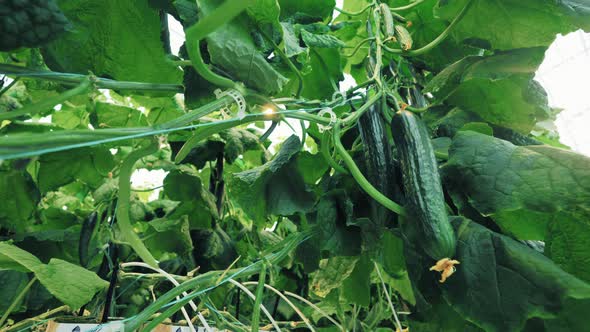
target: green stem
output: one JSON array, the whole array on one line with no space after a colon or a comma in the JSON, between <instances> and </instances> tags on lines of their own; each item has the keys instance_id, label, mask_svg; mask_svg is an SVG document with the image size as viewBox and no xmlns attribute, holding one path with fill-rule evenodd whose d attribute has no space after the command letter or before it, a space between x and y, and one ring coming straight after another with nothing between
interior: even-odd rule
<instances>
[{"instance_id":1,"label":"green stem","mask_svg":"<svg viewBox=\"0 0 590 332\"><path fill-rule=\"evenodd\" d=\"M126 128L90 130L68 130L54 131L43 133L32 133L7 135L0 139L0 159L5 160L30 157L52 152L62 151L75 148L97 145L108 142L124 140L152 135L153 128L149 127L139 127L137 128Z\"/></svg>"},{"instance_id":2,"label":"green stem","mask_svg":"<svg viewBox=\"0 0 590 332\"><path fill-rule=\"evenodd\" d=\"M374 5L374 3L371 3L360 10L355 12L351 12L335 7L333 9L343 14L350 16L357 16L363 14L363 13Z\"/></svg>"},{"instance_id":3,"label":"green stem","mask_svg":"<svg viewBox=\"0 0 590 332\"><path fill-rule=\"evenodd\" d=\"M64 305L57 308L48 311L44 313L34 317L26 319L9 327L4 328L0 329L0 332L7 332L19 329L29 324L30 323L40 321L52 316L60 312L70 310L70 308L66 305ZM23 330L19 330L17 331L21 331Z\"/></svg>"},{"instance_id":4,"label":"green stem","mask_svg":"<svg viewBox=\"0 0 590 332\"><path fill-rule=\"evenodd\" d=\"M10 76L40 79L66 84L74 85L78 84L87 79L87 75L86 75L39 70L33 71L28 68L5 64L0 64L0 73ZM122 81L118 81L102 78L96 78L93 83L98 88L102 88L116 90L152 91L167 91L180 93L184 91L184 87L182 85L174 84L163 84Z\"/></svg>"},{"instance_id":5,"label":"green stem","mask_svg":"<svg viewBox=\"0 0 590 332\"><path fill-rule=\"evenodd\" d=\"M406 213L404 208L388 198L380 192L373 186L369 182L364 176L357 166L340 141L340 123L337 123L333 130L333 140L337 151L348 168L353 177L362 189L374 199L381 204L399 215L405 215Z\"/></svg>"},{"instance_id":6,"label":"green stem","mask_svg":"<svg viewBox=\"0 0 590 332\"><path fill-rule=\"evenodd\" d=\"M435 157L440 159L447 160L449 159L449 154L447 153L442 152L434 151Z\"/></svg>"},{"instance_id":7,"label":"green stem","mask_svg":"<svg viewBox=\"0 0 590 332\"><path fill-rule=\"evenodd\" d=\"M354 48L352 52L349 54L345 54L344 57L353 57L358 51L361 47L361 46L370 41L376 40L375 39L375 37L368 37L359 42Z\"/></svg>"},{"instance_id":8,"label":"green stem","mask_svg":"<svg viewBox=\"0 0 590 332\"><path fill-rule=\"evenodd\" d=\"M333 159L329 150L329 146L330 136L328 131L326 131L325 133L324 131L321 141L321 147L320 145L322 155L324 158L328 163L335 171L340 173L347 174L349 173L345 168L340 165Z\"/></svg>"},{"instance_id":9,"label":"green stem","mask_svg":"<svg viewBox=\"0 0 590 332\"><path fill-rule=\"evenodd\" d=\"M193 67L197 72L201 76L206 80L211 83L218 86L230 89L232 88L236 89L241 92L242 89L235 83L231 80L227 78L221 76L211 71L211 70L204 62L201 53L199 40L190 40L187 34L187 44L186 42L187 51L191 60Z\"/></svg>"},{"instance_id":10,"label":"green stem","mask_svg":"<svg viewBox=\"0 0 590 332\"><path fill-rule=\"evenodd\" d=\"M83 81L78 86L59 95L46 98L34 104L27 105L15 111L10 112L0 113L0 121L11 119L29 114L31 116L38 113L52 108L68 100L72 97L88 93L92 89L91 78L88 78Z\"/></svg>"},{"instance_id":11,"label":"green stem","mask_svg":"<svg viewBox=\"0 0 590 332\"><path fill-rule=\"evenodd\" d=\"M158 268L158 263L145 246L139 237L134 231L130 219L130 215L129 211L130 207L131 187L130 180L135 163L140 159L144 157L152 154L158 151L159 147L158 141L155 138L149 145L137 150L132 151L126 158L120 168L119 181L119 192L116 212L117 224L121 232L121 236L122 240L129 244L142 260L154 268Z\"/></svg>"},{"instance_id":12,"label":"green stem","mask_svg":"<svg viewBox=\"0 0 590 332\"><path fill-rule=\"evenodd\" d=\"M468 0L467 4L463 8L459 13L441 34L436 38L428 44L418 49L405 51L400 49L393 49L386 46L382 45L385 50L391 53L397 54L401 54L405 56L418 56L424 54L428 52L438 45L447 38L455 26L459 23L473 3L473 0Z\"/></svg>"},{"instance_id":13,"label":"green stem","mask_svg":"<svg viewBox=\"0 0 590 332\"><path fill-rule=\"evenodd\" d=\"M279 264L297 246L315 233L313 230L301 232L290 236L279 243L274 248L277 252L268 254L262 259L244 268L238 268L227 271L212 271L199 275L192 279L183 283L158 297L159 298L132 319L125 322L125 331L134 331L137 329L154 314L184 292L197 289L182 298L163 312L144 327L144 330L149 331L164 320L172 315L194 298L226 282L229 278L246 277L259 273L264 261L266 261L271 264ZM228 277L220 283L216 285L216 281L223 273L229 273ZM208 286L208 288L200 288Z\"/></svg>"},{"instance_id":14,"label":"green stem","mask_svg":"<svg viewBox=\"0 0 590 332\"><path fill-rule=\"evenodd\" d=\"M237 16L251 4L254 0L226 0L226 1L206 16L199 19L197 23L185 30L186 38L188 44L192 44L201 40L214 31L232 20Z\"/></svg>"},{"instance_id":15,"label":"green stem","mask_svg":"<svg viewBox=\"0 0 590 332\"><path fill-rule=\"evenodd\" d=\"M252 314L251 325L251 331L258 331L259 327L260 312L260 308L262 301L264 293L263 294L264 289L264 285L266 280L266 265L267 264L263 263L259 276L258 284L256 290L256 295Z\"/></svg>"},{"instance_id":16,"label":"green stem","mask_svg":"<svg viewBox=\"0 0 590 332\"><path fill-rule=\"evenodd\" d=\"M319 124L327 125L331 125L331 120L327 118L320 116L304 112L294 112L292 113L288 113L284 114L285 117L290 118L308 121Z\"/></svg>"},{"instance_id":17,"label":"green stem","mask_svg":"<svg viewBox=\"0 0 590 332\"><path fill-rule=\"evenodd\" d=\"M424 2L426 0L418 0L405 6L395 7L394 8L390 8L391 11L401 11L410 9Z\"/></svg>"},{"instance_id":18,"label":"green stem","mask_svg":"<svg viewBox=\"0 0 590 332\"><path fill-rule=\"evenodd\" d=\"M296 98L300 97L304 87L303 76L299 70L289 58L277 44L261 29L258 30L266 40L273 46L274 50L288 66L293 73L297 76L298 82L298 88L296 94Z\"/></svg>"},{"instance_id":19,"label":"green stem","mask_svg":"<svg viewBox=\"0 0 590 332\"><path fill-rule=\"evenodd\" d=\"M9 316L16 307L19 304L26 294L30 289L34 283L38 280L37 277L33 277L29 282L22 290L13 300L9 307L6 310L4 314L0 319L0 328L2 327Z\"/></svg>"}]
</instances>

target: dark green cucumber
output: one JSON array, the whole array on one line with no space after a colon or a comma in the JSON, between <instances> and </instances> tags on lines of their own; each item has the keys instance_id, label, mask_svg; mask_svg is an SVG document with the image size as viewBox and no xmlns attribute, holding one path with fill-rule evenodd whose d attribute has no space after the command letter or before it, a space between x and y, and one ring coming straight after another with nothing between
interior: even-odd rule
<instances>
[{"instance_id":1,"label":"dark green cucumber","mask_svg":"<svg viewBox=\"0 0 590 332\"><path fill-rule=\"evenodd\" d=\"M380 107L377 103L361 116L358 121L358 126L363 146L365 161L367 179L373 186L386 196L400 203L401 193L397 180L398 177L394 161L392 157L392 150L386 132L386 127L380 115ZM371 220L376 224L380 226L385 226L394 215L386 207L372 200L371 203Z\"/></svg>"},{"instance_id":2,"label":"dark green cucumber","mask_svg":"<svg viewBox=\"0 0 590 332\"><path fill-rule=\"evenodd\" d=\"M399 157L403 179L403 186L408 214L407 219L402 226L402 231L407 238L421 248L432 258L438 261L443 258L452 258L455 252L456 240L453 229L448 218L441 181L438 170L438 166L427 129L418 116L408 111L400 111L394 115L391 125L392 133Z\"/></svg>"}]
</instances>

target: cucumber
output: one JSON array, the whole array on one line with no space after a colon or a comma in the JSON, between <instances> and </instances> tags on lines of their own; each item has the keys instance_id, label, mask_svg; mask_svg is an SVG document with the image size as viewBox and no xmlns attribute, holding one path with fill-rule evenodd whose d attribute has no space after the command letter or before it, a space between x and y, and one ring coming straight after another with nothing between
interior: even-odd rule
<instances>
[{"instance_id":1,"label":"cucumber","mask_svg":"<svg viewBox=\"0 0 590 332\"><path fill-rule=\"evenodd\" d=\"M379 8L381 13L381 16L383 20L382 25L382 31L387 39L394 38L395 36L394 20L390 9L387 4L383 3L381 3Z\"/></svg>"},{"instance_id":2,"label":"cucumber","mask_svg":"<svg viewBox=\"0 0 590 332\"><path fill-rule=\"evenodd\" d=\"M358 127L363 145L364 156L366 168L367 180L377 189L386 196L400 203L401 193L397 180L398 176L392 154L392 149L387 136L385 126L381 117L378 102L361 116L358 121ZM385 226L395 216L387 208L375 201L371 199L371 207L370 218L376 225Z\"/></svg>"},{"instance_id":3,"label":"cucumber","mask_svg":"<svg viewBox=\"0 0 590 332\"><path fill-rule=\"evenodd\" d=\"M436 260L454 257L456 246L456 240L453 229L448 218L441 181L438 170L438 166L428 132L426 128L417 115L408 111L400 111L394 115L391 125L392 135L397 148L403 179L403 186L408 214L406 221L402 224L402 231L407 238L425 251L427 255Z\"/></svg>"}]
</instances>

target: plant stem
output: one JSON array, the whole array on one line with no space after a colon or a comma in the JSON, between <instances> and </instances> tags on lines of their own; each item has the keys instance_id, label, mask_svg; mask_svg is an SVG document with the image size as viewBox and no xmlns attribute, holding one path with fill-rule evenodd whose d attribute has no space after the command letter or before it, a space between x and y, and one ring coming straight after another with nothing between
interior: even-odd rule
<instances>
[{"instance_id":1,"label":"plant stem","mask_svg":"<svg viewBox=\"0 0 590 332\"><path fill-rule=\"evenodd\" d=\"M57 105L62 103L75 96L88 93L92 88L92 83L91 85L92 78L85 78L78 86L59 95L50 97L42 100L34 104L27 105L17 110L10 112L0 113L0 122L6 120L21 116L28 114L32 116L33 115L46 110L51 109Z\"/></svg>"},{"instance_id":2,"label":"plant stem","mask_svg":"<svg viewBox=\"0 0 590 332\"><path fill-rule=\"evenodd\" d=\"M266 273L267 267L265 263L263 263L259 276L258 285L256 289L256 296L253 309L251 323L251 330L256 332L259 328L260 308L264 294L264 286L266 278Z\"/></svg>"},{"instance_id":3,"label":"plant stem","mask_svg":"<svg viewBox=\"0 0 590 332\"><path fill-rule=\"evenodd\" d=\"M10 305L6 310L4 314L0 319L0 328L3 326L6 320L12 312L21 301L32 286L38 279L35 275L29 282L22 290L14 299Z\"/></svg>"},{"instance_id":4,"label":"plant stem","mask_svg":"<svg viewBox=\"0 0 590 332\"><path fill-rule=\"evenodd\" d=\"M231 275L220 283L214 284L217 279L224 271L211 271L200 275L174 288L161 296L141 312L132 319L125 322L125 330L134 331L146 321L154 314L183 292L208 285L214 285L207 288L193 291L179 301L177 301L160 315L149 323L151 327L156 326L165 319L173 314L191 300L207 291L215 288L230 279L238 277L246 277L258 273L262 265L263 259L243 268L238 268L228 271ZM301 232L288 237L277 245L278 251L274 253L266 255L265 259L271 264L278 264L299 244L314 234L313 230Z\"/></svg>"},{"instance_id":5,"label":"plant stem","mask_svg":"<svg viewBox=\"0 0 590 332\"><path fill-rule=\"evenodd\" d=\"M0 73L10 76L30 78L41 79L52 81L60 83L73 85L80 84L83 80L87 79L87 75L57 72L41 70L32 71L28 68L5 64L0 64ZM145 83L141 82L118 81L97 77L94 83L97 88L102 88L116 90L154 91L167 91L180 93L184 91L183 85L171 84Z\"/></svg>"},{"instance_id":6,"label":"plant stem","mask_svg":"<svg viewBox=\"0 0 590 332\"><path fill-rule=\"evenodd\" d=\"M428 44L418 49L405 51L400 49L392 49L384 45L382 45L385 50L391 53L397 54L401 54L405 56L418 56L427 53L446 39L452 30L460 21L464 16L473 3L473 0L468 0L467 4L463 8L459 13L441 34L436 38Z\"/></svg>"},{"instance_id":7,"label":"plant stem","mask_svg":"<svg viewBox=\"0 0 590 332\"><path fill-rule=\"evenodd\" d=\"M375 37L368 37L359 42L354 48L352 52L349 54L342 55L345 57L351 57L355 55L361 47L363 45L367 42L375 40Z\"/></svg>"},{"instance_id":8,"label":"plant stem","mask_svg":"<svg viewBox=\"0 0 590 332\"><path fill-rule=\"evenodd\" d=\"M379 101L382 95L381 91L376 92L371 98L356 111L352 114L346 118L341 121L345 125L351 125L356 123L357 121L363 114L365 112L374 104Z\"/></svg>"},{"instance_id":9,"label":"plant stem","mask_svg":"<svg viewBox=\"0 0 590 332\"><path fill-rule=\"evenodd\" d=\"M326 130L323 134L321 142L320 141L321 147L320 145L321 152L324 158L328 163L335 171L340 173L347 174L349 173L345 168L340 165L333 159L329 150L330 133Z\"/></svg>"},{"instance_id":10,"label":"plant stem","mask_svg":"<svg viewBox=\"0 0 590 332\"><path fill-rule=\"evenodd\" d=\"M140 238L134 231L130 219L130 215L129 211L130 207L131 185L130 180L134 165L139 159L152 154L158 151L159 147L158 141L154 139L150 144L140 149L132 151L126 158L120 168L119 181L119 192L116 211L117 224L121 232L122 240L128 243L143 261L154 268L159 268L156 260L145 246Z\"/></svg>"},{"instance_id":11,"label":"plant stem","mask_svg":"<svg viewBox=\"0 0 590 332\"><path fill-rule=\"evenodd\" d=\"M343 14L350 16L357 16L362 14L374 5L374 3L371 3L360 10L355 12L350 12L337 7L334 7L334 11L335 10Z\"/></svg>"},{"instance_id":12,"label":"plant stem","mask_svg":"<svg viewBox=\"0 0 590 332\"><path fill-rule=\"evenodd\" d=\"M30 318L24 320L9 327L4 328L0 329L0 332L8 332L22 327L30 323L31 322L45 319L53 315L63 311L67 311L71 309L66 305L64 305L46 312L37 316Z\"/></svg>"},{"instance_id":13,"label":"plant stem","mask_svg":"<svg viewBox=\"0 0 590 332\"><path fill-rule=\"evenodd\" d=\"M436 158L442 159L444 160L448 160L449 158L449 154L447 153L435 151L434 153Z\"/></svg>"},{"instance_id":14,"label":"plant stem","mask_svg":"<svg viewBox=\"0 0 590 332\"><path fill-rule=\"evenodd\" d=\"M227 78L221 76L211 71L207 64L204 63L201 53L199 40L189 40L187 34L187 44L186 42L187 51L191 60L193 67L199 75L209 82L220 87L222 87L230 89L234 88L241 92L244 91L238 85L231 80Z\"/></svg>"},{"instance_id":15,"label":"plant stem","mask_svg":"<svg viewBox=\"0 0 590 332\"><path fill-rule=\"evenodd\" d=\"M366 179L340 141L340 123L335 125L333 132L333 140L337 151L348 168L353 177L362 189L374 199L381 204L399 215L405 215L406 213L404 208L388 198L380 192Z\"/></svg>"},{"instance_id":16,"label":"plant stem","mask_svg":"<svg viewBox=\"0 0 590 332\"><path fill-rule=\"evenodd\" d=\"M299 98L304 88L303 76L299 70L289 58L283 51L261 28L259 31L264 38L273 46L274 50L288 66L293 73L297 76L298 82L298 86L296 94L296 98Z\"/></svg>"},{"instance_id":17,"label":"plant stem","mask_svg":"<svg viewBox=\"0 0 590 332\"><path fill-rule=\"evenodd\" d=\"M418 0L405 6L395 7L394 8L390 8L391 11L401 11L410 9L424 2L426 0Z\"/></svg>"}]
</instances>

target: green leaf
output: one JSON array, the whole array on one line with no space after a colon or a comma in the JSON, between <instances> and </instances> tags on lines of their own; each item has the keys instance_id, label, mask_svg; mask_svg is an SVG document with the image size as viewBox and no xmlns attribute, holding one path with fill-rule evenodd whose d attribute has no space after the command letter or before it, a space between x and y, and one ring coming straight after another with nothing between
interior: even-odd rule
<instances>
[{"instance_id":1,"label":"green leaf","mask_svg":"<svg viewBox=\"0 0 590 332\"><path fill-rule=\"evenodd\" d=\"M23 171L13 170L4 170L0 172L0 200L2 203L2 208L0 208L0 225L12 231L21 232L34 222L33 216L40 199L39 191L29 174Z\"/></svg>"},{"instance_id":2,"label":"green leaf","mask_svg":"<svg viewBox=\"0 0 590 332\"><path fill-rule=\"evenodd\" d=\"M353 205L349 198L344 195L339 191L328 193L321 198L316 207L315 223L318 225L320 231L319 238L319 250L323 253L328 253L332 256L352 256L360 254L361 244L361 236L358 228L347 226L353 223Z\"/></svg>"},{"instance_id":3,"label":"green leaf","mask_svg":"<svg viewBox=\"0 0 590 332\"><path fill-rule=\"evenodd\" d=\"M49 292L65 304L69 306L73 309L77 309L91 300L94 295L108 286L108 282L101 279L94 273L78 266L59 259L51 259L48 264L44 264L34 256L27 252L7 242L0 242L0 269L8 269L25 272L33 272L40 282L46 287Z\"/></svg>"},{"instance_id":4,"label":"green leaf","mask_svg":"<svg viewBox=\"0 0 590 332\"><path fill-rule=\"evenodd\" d=\"M587 281L590 281L590 269L587 264L590 260L590 204L590 158L569 151L547 146L520 147L499 139L473 132L461 132L456 135L449 152L450 158L443 170L444 179L448 189L466 196L471 205L484 216L489 216L505 231L521 239L547 240L546 254L553 258L569 272Z\"/></svg>"},{"instance_id":5,"label":"green leaf","mask_svg":"<svg viewBox=\"0 0 590 332\"><path fill-rule=\"evenodd\" d=\"M212 63L220 66L231 75L245 84L263 92L267 94L272 94L281 90L287 79L273 68L266 60L262 53L257 49L253 39L249 32L247 20L242 17L238 17L207 36L207 45ZM209 0L204 0L199 2L203 15L207 15L216 7L215 5L219 1ZM190 38L186 43L191 43Z\"/></svg>"},{"instance_id":6,"label":"green leaf","mask_svg":"<svg viewBox=\"0 0 590 332\"><path fill-rule=\"evenodd\" d=\"M493 129L487 123L479 122L472 122L464 125L459 131L472 131L480 133L491 136L493 136Z\"/></svg>"},{"instance_id":7,"label":"green leaf","mask_svg":"<svg viewBox=\"0 0 590 332\"><path fill-rule=\"evenodd\" d=\"M339 256L328 258L320 261L320 269L314 273L312 281L311 280L310 290L316 295L323 298L327 296L333 289L337 289L343 287L343 281L349 277L353 272L359 257L353 256L351 257Z\"/></svg>"},{"instance_id":8,"label":"green leaf","mask_svg":"<svg viewBox=\"0 0 590 332\"><path fill-rule=\"evenodd\" d=\"M371 295L371 279L370 281L371 272L374 266L369 256L363 254L357 262L354 269L350 275L343 281L342 286L341 297L350 303L369 308Z\"/></svg>"},{"instance_id":9,"label":"green leaf","mask_svg":"<svg viewBox=\"0 0 590 332\"><path fill-rule=\"evenodd\" d=\"M303 40L308 47L327 48L341 48L345 46L345 43L340 40L336 37L328 34L316 34L309 32L305 29L301 29L300 31Z\"/></svg>"},{"instance_id":10,"label":"green leaf","mask_svg":"<svg viewBox=\"0 0 590 332\"><path fill-rule=\"evenodd\" d=\"M0 314L5 313L8 308L14 300L17 297L27 284L29 282L29 278L27 274L22 272L10 270L2 270L0 273L0 294L2 294L3 299L0 303ZM13 313L17 313L22 311L23 303L22 303L24 299L22 299L12 311Z\"/></svg>"},{"instance_id":11,"label":"green leaf","mask_svg":"<svg viewBox=\"0 0 590 332\"><path fill-rule=\"evenodd\" d=\"M261 24L278 24L280 12L280 8L277 0L258 0L253 2L247 9L248 14L256 23Z\"/></svg>"},{"instance_id":12,"label":"green leaf","mask_svg":"<svg viewBox=\"0 0 590 332\"><path fill-rule=\"evenodd\" d=\"M334 32L334 35L345 42L347 50L345 54L351 54L353 49L359 43L368 37L365 23L370 11L365 11L364 13L358 16L351 17L344 14L339 14L334 21L337 24L345 24L349 25L347 28L338 30ZM354 56L343 59L346 63L345 72L351 73L352 66L362 63L366 58L368 47L366 43ZM356 12L361 10L370 4L365 0L345 0L342 9L351 12ZM361 82L364 80L358 80Z\"/></svg>"},{"instance_id":13,"label":"green leaf","mask_svg":"<svg viewBox=\"0 0 590 332\"><path fill-rule=\"evenodd\" d=\"M516 130L523 133L529 133L536 123L549 118L551 113L547 103L547 96L543 89L533 78L537 68L543 59L545 48L532 48L515 50L484 57L474 56L466 58L446 68L430 81L426 87L425 92L431 92L440 100L446 100L449 104L477 114L487 122Z\"/></svg>"},{"instance_id":14,"label":"green leaf","mask_svg":"<svg viewBox=\"0 0 590 332\"><path fill-rule=\"evenodd\" d=\"M52 123L57 125L65 129L87 129L89 122L89 115L85 105L84 106L68 105L62 105L62 108L52 114Z\"/></svg>"},{"instance_id":15,"label":"green leaf","mask_svg":"<svg viewBox=\"0 0 590 332\"><path fill-rule=\"evenodd\" d=\"M326 0L322 1L310 0L278 0L281 10L281 20L293 16L307 16L311 18L317 18L322 21L324 18L331 17L332 12L335 5L335 0Z\"/></svg>"},{"instance_id":16,"label":"green leaf","mask_svg":"<svg viewBox=\"0 0 590 332\"><path fill-rule=\"evenodd\" d=\"M266 216L271 214L282 215L290 215L300 212L308 212L313 205L314 200L312 194L306 190L304 181L296 166L296 156L302 147L298 137L293 135L286 140L273 160L261 166L245 171L233 174L231 178L230 189L231 197L236 200L245 212L259 225L264 225Z\"/></svg>"},{"instance_id":17,"label":"green leaf","mask_svg":"<svg viewBox=\"0 0 590 332\"><path fill-rule=\"evenodd\" d=\"M411 24L408 28L413 40L413 50L425 46L438 37L447 27L451 20L447 18L441 18L435 15L433 9L439 1L437 0L427 0L422 3L410 11L401 13ZM426 53L412 59L429 69L438 71L468 55L476 55L481 51L477 48L462 44L462 40L451 35L433 49ZM397 1L389 1L390 7L397 7L409 4L414 1L406 0Z\"/></svg>"},{"instance_id":18,"label":"green leaf","mask_svg":"<svg viewBox=\"0 0 590 332\"><path fill-rule=\"evenodd\" d=\"M190 234L190 224L187 217L184 216L179 219L166 218L164 219L156 219L149 222L149 227L147 231L143 233L145 239L144 242L150 251L157 259L162 260L170 253L174 253L185 259L190 260L193 248L193 243Z\"/></svg>"},{"instance_id":19,"label":"green leaf","mask_svg":"<svg viewBox=\"0 0 590 332\"><path fill-rule=\"evenodd\" d=\"M287 57L291 57L299 54L305 51L305 48L300 46L298 34L296 33L294 25L290 23L286 22L280 22L283 33L283 44L285 53Z\"/></svg>"},{"instance_id":20,"label":"green leaf","mask_svg":"<svg viewBox=\"0 0 590 332\"><path fill-rule=\"evenodd\" d=\"M529 318L536 317L545 319L558 318L565 321L571 326L577 326L572 331L586 328L586 319L582 316L572 316L568 313L586 311L590 310L590 285L563 271L548 258L520 243L505 236L493 232L465 218L456 217L452 222L458 236L457 259L461 262L456 271L441 287L445 299L464 317L487 331L518 331L522 329Z\"/></svg>"},{"instance_id":21,"label":"green leaf","mask_svg":"<svg viewBox=\"0 0 590 332\"><path fill-rule=\"evenodd\" d=\"M590 14L590 7L586 1L548 1L526 0L519 1L503 0L494 1L478 0L472 0L475 2L451 34L458 40L474 45L494 50L504 50L528 47L547 46L551 44L558 33L565 34L581 28L586 30L590 29L588 18ZM434 13L444 19L452 20L465 5L468 0L458 1L439 1Z\"/></svg>"},{"instance_id":22,"label":"green leaf","mask_svg":"<svg viewBox=\"0 0 590 332\"><path fill-rule=\"evenodd\" d=\"M319 154L312 154L306 151L299 153L297 157L297 164L300 171L303 177L305 183L309 185L314 185L322 176L329 168L329 166L326 161L324 157Z\"/></svg>"},{"instance_id":23,"label":"green leaf","mask_svg":"<svg viewBox=\"0 0 590 332\"><path fill-rule=\"evenodd\" d=\"M108 176L108 172L115 166L113 155L105 148L84 148L75 150L46 154L40 157L39 161L40 165L37 177L40 191L47 192L56 189L75 180L79 180L93 187L98 187L104 180Z\"/></svg>"},{"instance_id":24,"label":"green leaf","mask_svg":"<svg viewBox=\"0 0 590 332\"><path fill-rule=\"evenodd\" d=\"M181 165L176 169L171 171L164 180L164 190L167 196L172 200L181 202L167 218L178 219L184 215L188 216L191 229L210 228L212 218L218 218L215 202L215 197L204 187L197 171L189 166Z\"/></svg>"},{"instance_id":25,"label":"green leaf","mask_svg":"<svg viewBox=\"0 0 590 332\"><path fill-rule=\"evenodd\" d=\"M148 125L146 117L143 113L131 107L121 106L108 103L97 102L94 106L94 114L95 118L93 122L95 128L127 127L135 127L146 126Z\"/></svg>"},{"instance_id":26,"label":"green leaf","mask_svg":"<svg viewBox=\"0 0 590 332\"><path fill-rule=\"evenodd\" d=\"M302 96L311 99L330 99L338 86L338 82L343 79L342 66L343 65L339 49L335 48L313 48L308 50L308 56L304 61L304 69L302 72L303 76L304 88ZM298 81L292 72L288 71L283 73L291 79L283 91L283 95L289 95L297 90ZM300 57L304 56L301 53Z\"/></svg>"},{"instance_id":27,"label":"green leaf","mask_svg":"<svg viewBox=\"0 0 590 332\"><path fill-rule=\"evenodd\" d=\"M166 55L160 40L160 20L158 11L150 8L147 1L119 1L111 0L103 1L81 0L63 1L58 2L61 9L72 23L73 29L54 42L50 43L44 50L45 61L52 70L86 74L90 71L97 76L105 76L119 80L160 83L180 83L182 78L180 69L166 59Z\"/></svg>"}]
</instances>

